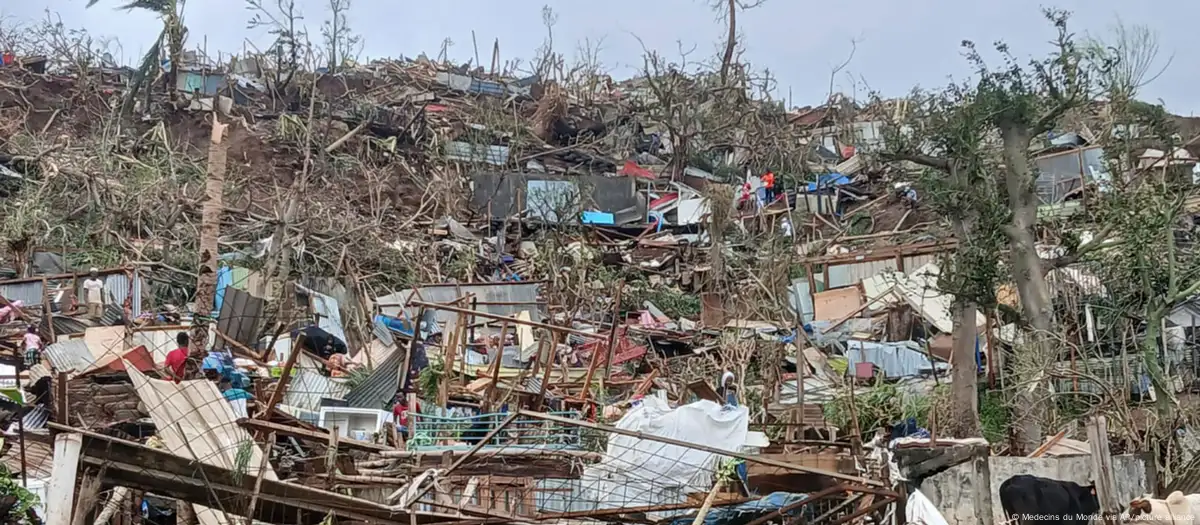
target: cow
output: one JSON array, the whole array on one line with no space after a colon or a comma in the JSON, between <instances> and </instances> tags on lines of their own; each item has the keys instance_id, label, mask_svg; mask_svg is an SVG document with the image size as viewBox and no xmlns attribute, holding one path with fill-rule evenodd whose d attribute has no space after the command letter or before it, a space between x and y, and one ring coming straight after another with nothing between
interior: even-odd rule
<instances>
[{"instance_id":1,"label":"cow","mask_svg":"<svg viewBox=\"0 0 1200 525\"><path fill-rule=\"evenodd\" d=\"M999 496L1008 523L1022 525L1031 524L1058 523L1076 525L1088 525L1091 516L1098 514L1100 507L1093 485L1085 486L1072 482L1043 478L1030 475L1017 475L1006 480L999 486Z\"/></svg>"},{"instance_id":2,"label":"cow","mask_svg":"<svg viewBox=\"0 0 1200 525\"><path fill-rule=\"evenodd\" d=\"M1198 513L1200 502L1200 495L1193 494L1185 496L1181 491L1174 491L1165 499L1155 499L1148 495L1130 502L1125 522L1152 525L1187 525L1200 524L1200 513Z\"/></svg>"}]
</instances>

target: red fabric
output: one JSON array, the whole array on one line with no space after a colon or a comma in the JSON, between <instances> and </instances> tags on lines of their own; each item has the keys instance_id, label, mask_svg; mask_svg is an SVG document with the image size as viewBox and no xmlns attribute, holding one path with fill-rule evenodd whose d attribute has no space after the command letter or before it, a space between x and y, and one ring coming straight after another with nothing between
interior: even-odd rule
<instances>
[{"instance_id":1,"label":"red fabric","mask_svg":"<svg viewBox=\"0 0 1200 525\"><path fill-rule=\"evenodd\" d=\"M775 180L775 176L772 172L768 172L762 178L764 186L767 188L773 188Z\"/></svg>"},{"instance_id":2,"label":"red fabric","mask_svg":"<svg viewBox=\"0 0 1200 525\"><path fill-rule=\"evenodd\" d=\"M171 370L175 377L175 382L179 383L184 374L186 362L188 355L188 349L180 347L168 353L165 363Z\"/></svg>"},{"instance_id":3,"label":"red fabric","mask_svg":"<svg viewBox=\"0 0 1200 525\"><path fill-rule=\"evenodd\" d=\"M656 179L657 175L652 171L642 167L632 160L627 160L617 174L622 175L640 177L650 179Z\"/></svg>"},{"instance_id":4,"label":"red fabric","mask_svg":"<svg viewBox=\"0 0 1200 525\"><path fill-rule=\"evenodd\" d=\"M89 373L108 372L114 372L126 370L125 364L126 360L138 370L143 372L150 371L155 369L154 358L143 344L123 354L120 359L114 359L112 362Z\"/></svg>"}]
</instances>

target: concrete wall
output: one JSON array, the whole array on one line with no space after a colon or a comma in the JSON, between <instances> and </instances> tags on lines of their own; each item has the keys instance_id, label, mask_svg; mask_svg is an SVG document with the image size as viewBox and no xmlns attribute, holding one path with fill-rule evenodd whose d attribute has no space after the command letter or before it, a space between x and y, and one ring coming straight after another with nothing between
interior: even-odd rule
<instances>
[{"instance_id":1,"label":"concrete wall","mask_svg":"<svg viewBox=\"0 0 1200 525\"><path fill-rule=\"evenodd\" d=\"M965 463L926 479L919 488L942 513L950 525L974 525L985 521L976 518L976 513L985 509L975 509L975 495L983 489L982 476L987 475L990 482L990 510L993 524L1003 523L1001 506L998 493L1000 483L1015 475L1024 474L1079 483L1085 485L1090 484L1091 471L1090 456L1077 456L1054 458L995 457L989 457L986 470L980 461ZM1119 502L1124 504L1153 490L1157 480L1152 461L1144 455L1118 455L1112 457L1116 494Z\"/></svg>"}]
</instances>

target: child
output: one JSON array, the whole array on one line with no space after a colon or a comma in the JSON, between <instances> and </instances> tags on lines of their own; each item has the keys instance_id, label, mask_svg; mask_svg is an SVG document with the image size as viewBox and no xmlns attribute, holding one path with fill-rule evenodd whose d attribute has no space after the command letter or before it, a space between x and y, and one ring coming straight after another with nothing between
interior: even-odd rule
<instances>
[{"instance_id":1,"label":"child","mask_svg":"<svg viewBox=\"0 0 1200 525\"><path fill-rule=\"evenodd\" d=\"M41 362L41 355L42 341L37 332L37 327L31 324L24 335L25 357L25 364L26 368L30 368Z\"/></svg>"}]
</instances>

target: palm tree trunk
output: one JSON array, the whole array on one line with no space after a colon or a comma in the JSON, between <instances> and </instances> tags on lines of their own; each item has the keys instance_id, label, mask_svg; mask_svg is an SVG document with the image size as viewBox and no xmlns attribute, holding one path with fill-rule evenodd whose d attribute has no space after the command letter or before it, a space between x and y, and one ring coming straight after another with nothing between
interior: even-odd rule
<instances>
[{"instance_id":1,"label":"palm tree trunk","mask_svg":"<svg viewBox=\"0 0 1200 525\"><path fill-rule=\"evenodd\" d=\"M207 316L213 307L216 291L219 226L223 209L223 190L226 165L227 144L222 140L226 125L219 122L214 111L210 148L209 147L205 196L202 206L199 246L199 262L196 301L198 315L194 327L189 351L194 355L202 352L208 343L208 327Z\"/></svg>"}]
</instances>

